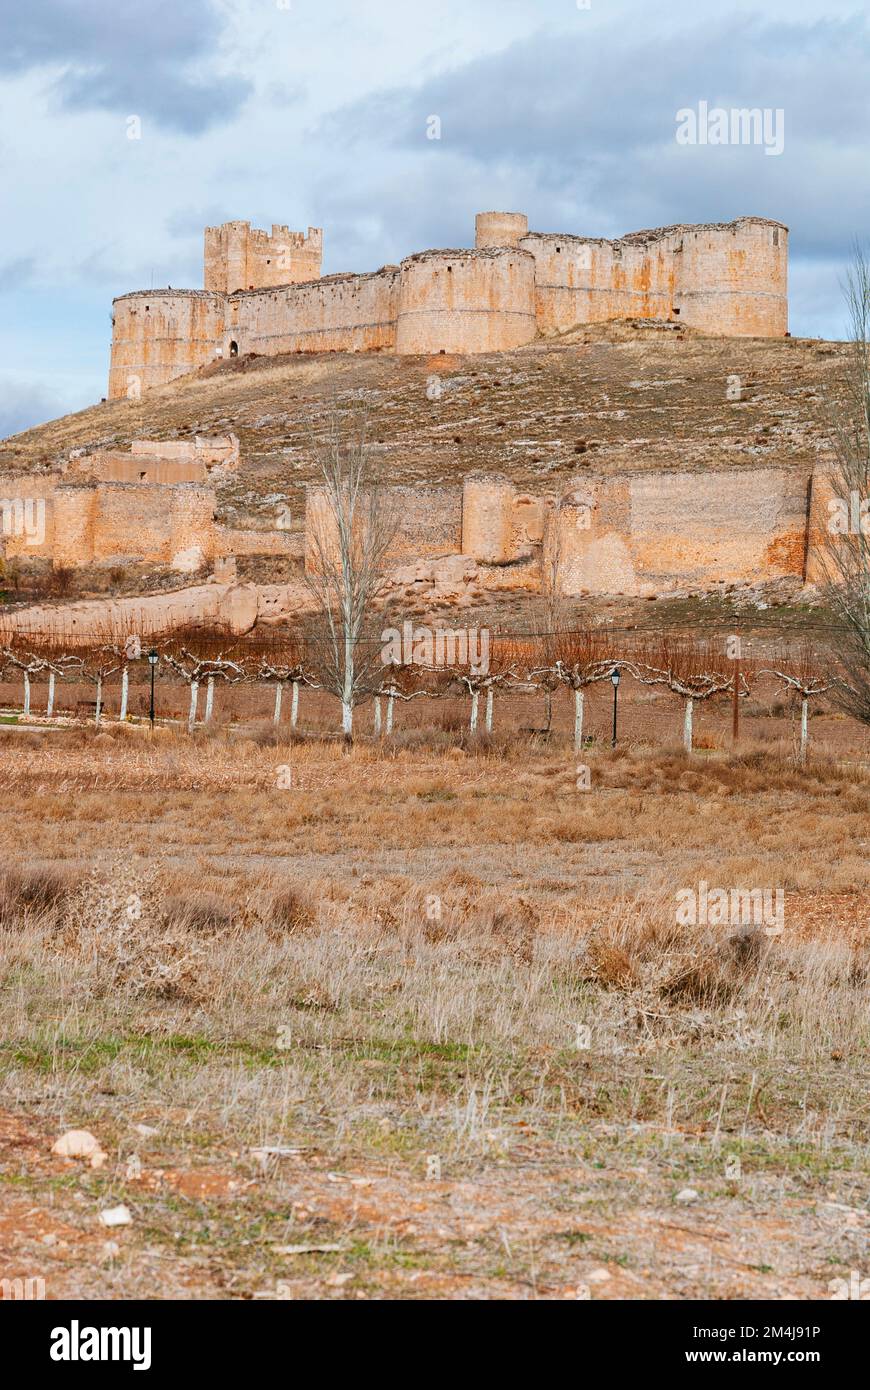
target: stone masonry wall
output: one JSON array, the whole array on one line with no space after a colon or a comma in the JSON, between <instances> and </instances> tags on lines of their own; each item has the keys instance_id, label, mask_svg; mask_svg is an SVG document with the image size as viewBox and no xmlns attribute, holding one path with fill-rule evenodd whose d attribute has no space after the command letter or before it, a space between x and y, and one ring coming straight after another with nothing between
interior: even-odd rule
<instances>
[{"instance_id":1,"label":"stone masonry wall","mask_svg":"<svg viewBox=\"0 0 870 1390\"><path fill-rule=\"evenodd\" d=\"M731 336L783 336L787 331L787 227L759 217L741 217L730 223L660 228L611 240L529 232L524 215L491 211L477 215L475 250L427 250L372 274L319 277L322 237L313 227L306 237L275 225L270 236L241 221L206 230L205 290L137 291L114 300L109 396L135 395L218 358L247 353L393 350L402 354L471 353L508 350L583 323L635 317L681 322L707 333Z\"/></svg>"},{"instance_id":2,"label":"stone masonry wall","mask_svg":"<svg viewBox=\"0 0 870 1390\"><path fill-rule=\"evenodd\" d=\"M463 555L477 563L484 588L540 591L546 571L556 575L559 590L567 596L618 594L633 596L712 590L723 584L755 583L789 577L801 582L806 577L809 536L809 477L799 470L763 468L684 473L660 472L585 478L558 498L531 497L500 474L469 474L462 489L391 489L403 527L389 562ZM321 489L310 489L306 511L306 567L316 565L311 539L316 524L326 541L326 553L335 556L335 529Z\"/></svg>"},{"instance_id":3,"label":"stone masonry wall","mask_svg":"<svg viewBox=\"0 0 870 1390\"><path fill-rule=\"evenodd\" d=\"M271 234L252 227L248 221L233 221L214 227L206 227L204 235L204 288L227 294L239 291L314 280L320 278L322 254L322 229L309 227L307 235L292 231L285 225L273 224Z\"/></svg>"}]
</instances>

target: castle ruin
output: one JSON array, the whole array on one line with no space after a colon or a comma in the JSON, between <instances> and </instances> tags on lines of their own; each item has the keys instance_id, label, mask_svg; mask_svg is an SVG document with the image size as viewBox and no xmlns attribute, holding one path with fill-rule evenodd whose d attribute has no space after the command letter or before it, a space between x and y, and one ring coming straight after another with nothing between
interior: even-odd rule
<instances>
[{"instance_id":1,"label":"castle ruin","mask_svg":"<svg viewBox=\"0 0 870 1390\"><path fill-rule=\"evenodd\" d=\"M776 221L750 216L719 224L680 225L629 234L616 240L529 231L525 215L490 211L476 216L475 249L422 251L372 273L321 276L322 230L309 227L307 235L273 224L271 235L239 220L205 230L204 289L131 291L114 299L109 398L134 396L216 360L251 353L390 351L399 354L470 354L510 350L583 324L619 319L647 319L682 324L711 335L781 337L787 334L787 227Z\"/></svg>"}]
</instances>

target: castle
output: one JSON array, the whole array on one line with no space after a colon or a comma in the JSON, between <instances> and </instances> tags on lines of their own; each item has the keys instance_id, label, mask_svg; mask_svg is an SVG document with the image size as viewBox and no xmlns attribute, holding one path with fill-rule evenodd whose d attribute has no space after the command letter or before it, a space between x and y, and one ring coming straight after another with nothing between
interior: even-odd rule
<instances>
[{"instance_id":1,"label":"castle","mask_svg":"<svg viewBox=\"0 0 870 1390\"><path fill-rule=\"evenodd\" d=\"M251 353L390 351L399 354L473 354L513 349L582 324L629 318L676 322L712 335L781 337L787 334L787 228L777 221L745 216L726 224L682 225L634 233L615 240L532 232L522 213L488 212L476 216L475 249L423 251L372 273L321 276L322 230L309 227L307 235L274 224L270 235L241 220L205 229L204 289L134 291L114 299L109 398L132 397L215 360Z\"/></svg>"}]
</instances>

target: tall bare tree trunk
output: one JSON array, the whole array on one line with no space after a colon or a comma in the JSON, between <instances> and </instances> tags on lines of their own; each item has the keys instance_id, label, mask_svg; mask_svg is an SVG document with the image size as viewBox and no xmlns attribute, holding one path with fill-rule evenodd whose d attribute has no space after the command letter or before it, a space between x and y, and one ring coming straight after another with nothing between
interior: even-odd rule
<instances>
[{"instance_id":1,"label":"tall bare tree trunk","mask_svg":"<svg viewBox=\"0 0 870 1390\"><path fill-rule=\"evenodd\" d=\"M198 701L199 685L198 680L193 679L190 684L190 703L188 721L188 733L192 733L196 722Z\"/></svg>"},{"instance_id":2,"label":"tall bare tree trunk","mask_svg":"<svg viewBox=\"0 0 870 1390\"><path fill-rule=\"evenodd\" d=\"M575 708L574 717L574 749L577 753L582 750L583 730L584 708L584 691L580 688L576 688L574 692L574 704Z\"/></svg>"},{"instance_id":3,"label":"tall bare tree trunk","mask_svg":"<svg viewBox=\"0 0 870 1390\"><path fill-rule=\"evenodd\" d=\"M691 753L693 748L693 709L694 703L693 699L688 698L685 703L684 734L684 748L687 753Z\"/></svg>"},{"instance_id":4,"label":"tall bare tree trunk","mask_svg":"<svg viewBox=\"0 0 870 1390\"><path fill-rule=\"evenodd\" d=\"M127 717L128 696L129 682L129 674L128 667L125 665L122 671L121 690L121 698L120 703L119 718L121 722L125 721Z\"/></svg>"}]
</instances>

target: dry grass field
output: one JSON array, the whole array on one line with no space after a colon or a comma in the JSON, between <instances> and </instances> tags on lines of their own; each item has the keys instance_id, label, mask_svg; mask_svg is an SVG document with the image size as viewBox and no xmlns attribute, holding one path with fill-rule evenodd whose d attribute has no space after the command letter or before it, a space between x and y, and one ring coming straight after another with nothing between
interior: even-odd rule
<instances>
[{"instance_id":1,"label":"dry grass field","mask_svg":"<svg viewBox=\"0 0 870 1390\"><path fill-rule=\"evenodd\" d=\"M636 738L612 751L602 736L587 754L589 791L578 787L577 758L559 734L545 745L513 732L478 738L408 729L379 744L278 739L258 725L191 737L163 728L2 729L4 869L0 886L0 1274L45 1279L47 1297L644 1299L827 1298L830 1282L866 1265L870 1188L867 1165L870 962L866 921L870 795L865 736L822 715L807 767L795 768L789 738L747 739L735 754L717 737L692 757ZM782 932L759 925L680 924L677 893L702 884L783 890ZM88 1129L107 1156L97 1165L51 1153L60 1134ZM106 1228L99 1213L124 1205L130 1224Z\"/></svg>"}]
</instances>

